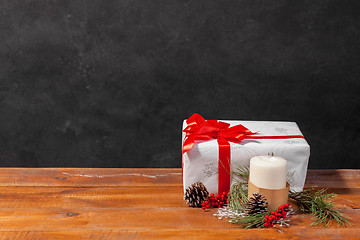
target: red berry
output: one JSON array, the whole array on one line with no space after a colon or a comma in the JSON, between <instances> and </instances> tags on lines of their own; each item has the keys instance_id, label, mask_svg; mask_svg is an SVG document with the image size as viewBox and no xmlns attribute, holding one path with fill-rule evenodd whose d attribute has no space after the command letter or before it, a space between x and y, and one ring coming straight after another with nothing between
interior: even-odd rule
<instances>
[{"instance_id":1,"label":"red berry","mask_svg":"<svg viewBox=\"0 0 360 240\"><path fill-rule=\"evenodd\" d=\"M268 217L269 219L269 215L265 215L266 220Z\"/></svg>"},{"instance_id":2,"label":"red berry","mask_svg":"<svg viewBox=\"0 0 360 240\"><path fill-rule=\"evenodd\" d=\"M288 208L289 206L288 202L287 204L286 202L285 207Z\"/></svg>"},{"instance_id":3,"label":"red berry","mask_svg":"<svg viewBox=\"0 0 360 240\"><path fill-rule=\"evenodd\" d=\"M206 201L205 200L205 204L208 204L210 202Z\"/></svg>"},{"instance_id":4,"label":"red berry","mask_svg":"<svg viewBox=\"0 0 360 240\"><path fill-rule=\"evenodd\" d=\"M264 226L267 227L268 227L268 223L265 223Z\"/></svg>"},{"instance_id":5,"label":"red berry","mask_svg":"<svg viewBox=\"0 0 360 240\"><path fill-rule=\"evenodd\" d=\"M215 202L214 205L217 206L220 204L217 202Z\"/></svg>"},{"instance_id":6,"label":"red berry","mask_svg":"<svg viewBox=\"0 0 360 240\"><path fill-rule=\"evenodd\" d=\"M210 206L208 205L206 205L206 208L210 208Z\"/></svg>"},{"instance_id":7,"label":"red berry","mask_svg":"<svg viewBox=\"0 0 360 240\"><path fill-rule=\"evenodd\" d=\"M205 202L204 202L200 205L205 206Z\"/></svg>"},{"instance_id":8,"label":"red berry","mask_svg":"<svg viewBox=\"0 0 360 240\"><path fill-rule=\"evenodd\" d=\"M206 207L202 207L203 210L206 210Z\"/></svg>"},{"instance_id":9,"label":"red berry","mask_svg":"<svg viewBox=\"0 0 360 240\"><path fill-rule=\"evenodd\" d=\"M276 213L273 211L271 211L271 215L274 215Z\"/></svg>"},{"instance_id":10,"label":"red berry","mask_svg":"<svg viewBox=\"0 0 360 240\"><path fill-rule=\"evenodd\" d=\"M214 194L210 194L211 199L213 196L214 198Z\"/></svg>"},{"instance_id":11,"label":"red berry","mask_svg":"<svg viewBox=\"0 0 360 240\"><path fill-rule=\"evenodd\" d=\"M221 197L220 196L218 193L216 196L217 199Z\"/></svg>"}]
</instances>

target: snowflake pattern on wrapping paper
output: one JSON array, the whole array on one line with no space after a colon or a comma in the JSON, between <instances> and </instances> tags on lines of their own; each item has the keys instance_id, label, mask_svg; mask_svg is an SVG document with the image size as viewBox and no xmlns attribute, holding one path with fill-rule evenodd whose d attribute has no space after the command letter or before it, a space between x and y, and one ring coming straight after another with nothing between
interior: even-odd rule
<instances>
[{"instance_id":1,"label":"snowflake pattern on wrapping paper","mask_svg":"<svg viewBox=\"0 0 360 240\"><path fill-rule=\"evenodd\" d=\"M291 145L299 143L299 141L291 140L288 140L286 141L283 142Z\"/></svg>"},{"instance_id":2,"label":"snowflake pattern on wrapping paper","mask_svg":"<svg viewBox=\"0 0 360 240\"><path fill-rule=\"evenodd\" d=\"M278 127L274 129L275 131L281 133L286 134L288 130L284 128L280 128Z\"/></svg>"},{"instance_id":3,"label":"snowflake pattern on wrapping paper","mask_svg":"<svg viewBox=\"0 0 360 240\"><path fill-rule=\"evenodd\" d=\"M218 170L216 163L207 163L209 164L205 164L203 169L203 173L208 177L212 177L212 176L217 174L217 170Z\"/></svg>"}]
</instances>

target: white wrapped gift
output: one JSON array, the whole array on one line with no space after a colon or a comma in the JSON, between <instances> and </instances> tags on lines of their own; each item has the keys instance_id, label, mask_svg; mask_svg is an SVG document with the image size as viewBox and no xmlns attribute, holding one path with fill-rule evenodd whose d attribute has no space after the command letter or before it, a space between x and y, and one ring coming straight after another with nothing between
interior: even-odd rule
<instances>
[{"instance_id":1,"label":"white wrapped gift","mask_svg":"<svg viewBox=\"0 0 360 240\"><path fill-rule=\"evenodd\" d=\"M303 136L296 122L265 121L237 121L219 120L223 122L230 124L230 127L241 124L255 134L249 137L255 136L255 138L245 138L237 143L229 141L230 145L230 184L237 182L232 173L238 166L248 166L251 158L255 156L273 154L285 158L287 162L288 181L293 191L302 191L304 186L310 152L310 146L304 138L298 137L293 138L290 136ZM184 193L186 188L195 182L199 181L203 183L210 193L218 193L218 185L219 181L218 177L219 167L219 145L216 138L212 138L208 140L195 140L193 147L182 155L183 181ZM188 125L186 119L183 124L183 131ZM185 132L183 132L183 145L186 138ZM260 138L266 136L264 140Z\"/></svg>"}]
</instances>

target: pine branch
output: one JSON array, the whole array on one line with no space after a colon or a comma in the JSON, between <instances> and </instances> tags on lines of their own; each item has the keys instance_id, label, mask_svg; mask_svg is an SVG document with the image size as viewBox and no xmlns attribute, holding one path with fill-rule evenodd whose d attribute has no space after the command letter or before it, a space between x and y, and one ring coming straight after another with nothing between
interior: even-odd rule
<instances>
[{"instance_id":1,"label":"pine branch","mask_svg":"<svg viewBox=\"0 0 360 240\"><path fill-rule=\"evenodd\" d=\"M312 222L311 226L316 226L324 224L324 227L328 227L331 222L335 221L343 227L347 224L352 225L348 217L344 215L337 210L336 210L334 205L330 200L338 195L331 193L326 193L326 189L321 189L317 191L313 189L308 189L301 192L297 192L289 191L289 197L295 200L299 206L301 211L308 213L310 213L314 215L316 219Z\"/></svg>"},{"instance_id":2,"label":"pine branch","mask_svg":"<svg viewBox=\"0 0 360 240\"><path fill-rule=\"evenodd\" d=\"M247 202L249 201L248 198L247 184L243 183L238 183L231 186L229 197L229 207L235 210L242 212L245 210Z\"/></svg>"},{"instance_id":3,"label":"pine branch","mask_svg":"<svg viewBox=\"0 0 360 240\"><path fill-rule=\"evenodd\" d=\"M238 165L238 166L234 172L233 170L233 174L238 177L238 183L233 185L232 186L230 190L229 199L229 207L233 209L240 212L244 212L246 208L246 204L248 203L248 181L250 173L250 169L249 165L245 166Z\"/></svg>"},{"instance_id":4,"label":"pine branch","mask_svg":"<svg viewBox=\"0 0 360 240\"><path fill-rule=\"evenodd\" d=\"M235 216L231 218L231 222L235 224L239 224L243 226L242 227L246 229L253 228L264 228L265 219L265 215L269 214L271 213L258 213L260 214L246 215L245 217L241 216Z\"/></svg>"},{"instance_id":5,"label":"pine branch","mask_svg":"<svg viewBox=\"0 0 360 240\"><path fill-rule=\"evenodd\" d=\"M240 178L240 180L247 183L249 178L250 172L250 167L248 166L243 166L239 165L233 173L234 173L234 175Z\"/></svg>"}]
</instances>

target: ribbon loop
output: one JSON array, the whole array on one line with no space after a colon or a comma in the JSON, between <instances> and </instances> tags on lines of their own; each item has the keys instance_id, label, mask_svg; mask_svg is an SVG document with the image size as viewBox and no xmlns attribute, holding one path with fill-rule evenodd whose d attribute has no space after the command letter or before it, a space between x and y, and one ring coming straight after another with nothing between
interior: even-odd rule
<instances>
[{"instance_id":1,"label":"ribbon loop","mask_svg":"<svg viewBox=\"0 0 360 240\"><path fill-rule=\"evenodd\" d=\"M216 120L206 120L199 114L195 113L186 121L188 125L183 131L186 133L186 138L184 142L183 149L183 153L189 151L194 145L195 140L209 140L213 138L216 139L221 138L227 141L235 142L239 142L244 139L247 135L251 135L255 134L248 129L242 125L238 125L231 127L229 123L224 122Z\"/></svg>"}]
</instances>

